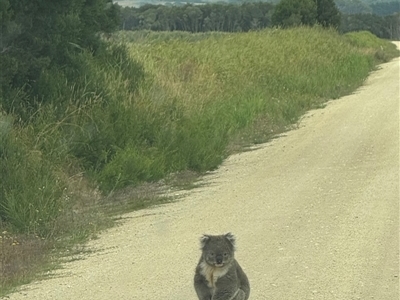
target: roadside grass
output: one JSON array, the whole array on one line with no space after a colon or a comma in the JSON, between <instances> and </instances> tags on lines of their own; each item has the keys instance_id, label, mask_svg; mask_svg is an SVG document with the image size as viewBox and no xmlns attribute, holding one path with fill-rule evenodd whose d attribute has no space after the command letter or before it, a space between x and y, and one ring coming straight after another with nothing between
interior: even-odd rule
<instances>
[{"instance_id":1,"label":"roadside grass","mask_svg":"<svg viewBox=\"0 0 400 300\"><path fill-rule=\"evenodd\" d=\"M359 32L350 32L345 34L344 37L353 45L359 48L361 52L368 54L373 56L378 63L387 62L394 58L394 57L398 56L398 50L390 43L386 41L381 39L377 39L375 35L367 31L361 31Z\"/></svg>"},{"instance_id":2,"label":"roadside grass","mask_svg":"<svg viewBox=\"0 0 400 300\"><path fill-rule=\"evenodd\" d=\"M46 262L50 261L47 257L51 252L46 241L36 236L16 235L3 230L0 235L0 256L1 260L0 265L0 275L1 273L0 284L1 288L0 293L0 297L5 295L12 290L12 287L27 283L40 274L44 273L43 271L55 268L55 265L51 265Z\"/></svg>"},{"instance_id":3,"label":"roadside grass","mask_svg":"<svg viewBox=\"0 0 400 300\"><path fill-rule=\"evenodd\" d=\"M50 70L41 77L43 101L31 115L28 107L18 107L13 115L0 114L0 238L0 297L11 291L15 287L59 266L60 259L65 255L73 260L84 250L80 245L97 235L102 229L112 226L122 213L172 201L170 190L197 187L199 175L218 167L227 156L235 152L247 150L250 145L264 142L292 127L307 110L323 106L326 101L354 91L365 79L378 63L387 61L399 54L394 45L363 32L340 35L335 32L318 28L298 28L285 30L272 29L246 33L218 33L192 34L180 32L125 32L114 35L108 51L96 57L84 51L76 59L77 69ZM21 104L25 94L18 95Z\"/></svg>"},{"instance_id":4,"label":"roadside grass","mask_svg":"<svg viewBox=\"0 0 400 300\"><path fill-rule=\"evenodd\" d=\"M199 34L144 32L124 32L116 36L117 40L131 41L130 47L133 58L143 63L147 73L149 86L139 90L140 98L153 104L152 108L162 110L157 114L165 114L168 107L175 120L189 119L191 123L201 122L196 119L199 113L201 120L207 119L212 135L221 143L225 143L221 156L228 156L225 146L242 140L245 145L265 141L295 123L306 110L322 106L328 99L337 98L353 90L362 83L376 63L383 62L396 56L398 52L393 44L378 39L363 32L340 36L336 32L319 29L297 28L286 30L267 30L245 33L215 33ZM202 143L212 143L214 137L207 137ZM386 58L379 55L381 51L385 53ZM238 148L231 145L229 149ZM241 138L234 137L239 134Z\"/></svg>"}]
</instances>

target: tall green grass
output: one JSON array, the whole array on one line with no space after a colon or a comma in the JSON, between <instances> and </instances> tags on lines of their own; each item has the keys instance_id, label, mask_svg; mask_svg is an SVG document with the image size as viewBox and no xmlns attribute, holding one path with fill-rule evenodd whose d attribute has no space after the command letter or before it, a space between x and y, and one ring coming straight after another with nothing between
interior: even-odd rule
<instances>
[{"instance_id":1,"label":"tall green grass","mask_svg":"<svg viewBox=\"0 0 400 300\"><path fill-rule=\"evenodd\" d=\"M34 93L42 97L25 105L28 95L16 90L12 99L6 99L8 103L14 103L14 112L7 114L0 110L0 226L3 237L0 241L0 259L2 266L0 284L10 286L17 276L25 278L24 260L28 255L36 269L37 261L31 250L53 247L52 243L35 247L29 243L42 239L82 241L108 221L99 205L116 201L115 197L100 197L97 187L104 196L116 190L162 179L171 173L189 171L202 172L216 168L231 153L252 143L262 142L295 124L303 113L312 108L319 107L326 101L351 92L362 83L377 63L387 61L399 54L394 45L364 32L340 36L336 32L317 28L297 28L285 30L266 30L254 32L229 34L223 33L192 34L179 32L166 33L136 32L116 34L107 50L96 55L84 51L73 58L73 64L62 69L48 69L42 75ZM13 234L29 234L24 245L15 244ZM4 262L15 267L10 273L4 274ZM142 207L142 203L136 203L130 207Z\"/></svg>"},{"instance_id":2,"label":"tall green grass","mask_svg":"<svg viewBox=\"0 0 400 300\"><path fill-rule=\"evenodd\" d=\"M385 40L381 39L377 39L375 35L368 31L362 31L358 32L350 32L345 34L344 36L351 45L358 47L360 51L366 54L374 57L377 62L388 62L394 57L398 56L398 50L392 44Z\"/></svg>"},{"instance_id":3,"label":"tall green grass","mask_svg":"<svg viewBox=\"0 0 400 300\"><path fill-rule=\"evenodd\" d=\"M78 173L83 173L85 180L106 194L125 187L159 180L172 173L188 170L200 172L216 168L231 151L251 143L264 141L273 135L286 129L308 110L319 106L327 100L350 92L360 85L377 63L388 60L397 55L394 45L362 32L341 36L335 32L318 28L297 28L285 30L266 30L254 32L229 34L215 33L200 34L135 32L116 35L108 50L95 56L84 51L74 59L75 65L67 67L63 70L51 69L44 73L38 86L41 99L33 112L20 105L13 115L1 115L0 171L2 175L0 197L0 218L15 230L46 236L54 234L54 225L75 205L71 195L71 179Z\"/></svg>"},{"instance_id":4,"label":"tall green grass","mask_svg":"<svg viewBox=\"0 0 400 300\"><path fill-rule=\"evenodd\" d=\"M320 105L328 99L336 98L354 89L361 84L376 63L375 51L380 48L380 43L385 44L387 49L393 49L394 45L375 39L376 43L365 48L357 46L347 37L340 36L336 32L319 29L299 28L287 30L267 30L247 33L194 35L177 33L124 33L123 40L132 40L130 46L132 57L143 64L147 75L145 87L140 89L136 102L146 106L145 113L160 121L163 126L153 127L150 152L142 151L142 160L155 160L151 156L155 151L158 157L163 158L154 165L167 173L187 169L202 171L217 167L228 154L229 145L242 131L248 133L247 142L257 141L257 137L251 134L252 129L256 132L254 123L270 130L267 138L276 131L281 131L289 125L295 123L304 112ZM134 181L135 172L122 172L109 164L110 169L105 170L111 182L120 180L125 174L125 182ZM117 153L115 159L121 159L119 165L134 163L137 158L137 150L131 162L126 152Z\"/></svg>"}]
</instances>

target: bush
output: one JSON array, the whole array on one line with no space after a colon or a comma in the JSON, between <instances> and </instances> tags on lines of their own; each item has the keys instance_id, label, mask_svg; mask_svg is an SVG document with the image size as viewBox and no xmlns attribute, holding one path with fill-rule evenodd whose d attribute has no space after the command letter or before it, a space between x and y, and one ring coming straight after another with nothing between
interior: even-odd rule
<instances>
[{"instance_id":1,"label":"bush","mask_svg":"<svg viewBox=\"0 0 400 300\"><path fill-rule=\"evenodd\" d=\"M0 70L0 104L7 113L15 113L21 115L24 121L28 120L31 114L35 112L43 101L55 101L51 98L54 88L50 78L55 75L58 82L63 76L53 69L64 69L74 61L76 55L80 53L85 49L95 53L101 49L102 45L98 32L111 32L119 25L117 7L113 5L111 0L94 0L90 1L78 0L63 2L57 2L50 0L31 1L21 0L2 0L0 4L2 8L0 26L2 34L0 40ZM17 95L21 91L30 96L21 98ZM48 94L41 95L47 88L52 89Z\"/></svg>"},{"instance_id":2,"label":"bush","mask_svg":"<svg viewBox=\"0 0 400 300\"><path fill-rule=\"evenodd\" d=\"M83 167L87 172L94 174L101 172L103 168L120 149L124 149L131 140L142 134L141 129L137 124L134 113L127 104L132 98L144 76L142 66L130 58L124 46L113 45L94 56L89 51L84 51L74 57L72 65L63 69L51 68L42 71L42 75L35 86L37 92L42 94L42 101L32 102L20 102L19 109L1 116L0 172L2 176L0 183L0 217L17 231L49 236L54 229L53 225L62 213L66 204L63 200L65 181L68 175L70 165ZM30 98L24 93L15 93L19 99ZM36 103L36 107L32 107L31 103Z\"/></svg>"}]
</instances>

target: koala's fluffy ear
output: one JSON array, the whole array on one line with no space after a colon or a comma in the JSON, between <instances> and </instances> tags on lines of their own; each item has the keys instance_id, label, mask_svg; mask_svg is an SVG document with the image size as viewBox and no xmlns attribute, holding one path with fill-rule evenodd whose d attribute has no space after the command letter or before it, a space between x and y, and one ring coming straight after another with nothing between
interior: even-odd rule
<instances>
[{"instance_id":1,"label":"koala's fluffy ear","mask_svg":"<svg viewBox=\"0 0 400 300\"><path fill-rule=\"evenodd\" d=\"M225 238L231 243L234 248L236 247L236 240L235 236L231 233L230 232L226 234L225 233Z\"/></svg>"},{"instance_id":2,"label":"koala's fluffy ear","mask_svg":"<svg viewBox=\"0 0 400 300\"><path fill-rule=\"evenodd\" d=\"M204 236L200 237L200 249L203 249L206 243L210 240L210 236L206 235L202 235Z\"/></svg>"}]
</instances>

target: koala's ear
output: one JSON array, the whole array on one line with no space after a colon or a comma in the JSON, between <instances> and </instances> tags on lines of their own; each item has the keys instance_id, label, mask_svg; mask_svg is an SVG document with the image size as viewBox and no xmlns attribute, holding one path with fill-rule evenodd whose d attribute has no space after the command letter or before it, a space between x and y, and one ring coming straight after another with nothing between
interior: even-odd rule
<instances>
[{"instance_id":1,"label":"koala's ear","mask_svg":"<svg viewBox=\"0 0 400 300\"><path fill-rule=\"evenodd\" d=\"M200 237L200 248L203 249L206 243L210 240L210 236L206 235L202 235L204 236Z\"/></svg>"},{"instance_id":2,"label":"koala's ear","mask_svg":"<svg viewBox=\"0 0 400 300\"><path fill-rule=\"evenodd\" d=\"M236 245L236 240L235 236L231 233L230 232L226 234L225 233L225 238L233 245L234 249Z\"/></svg>"}]
</instances>

